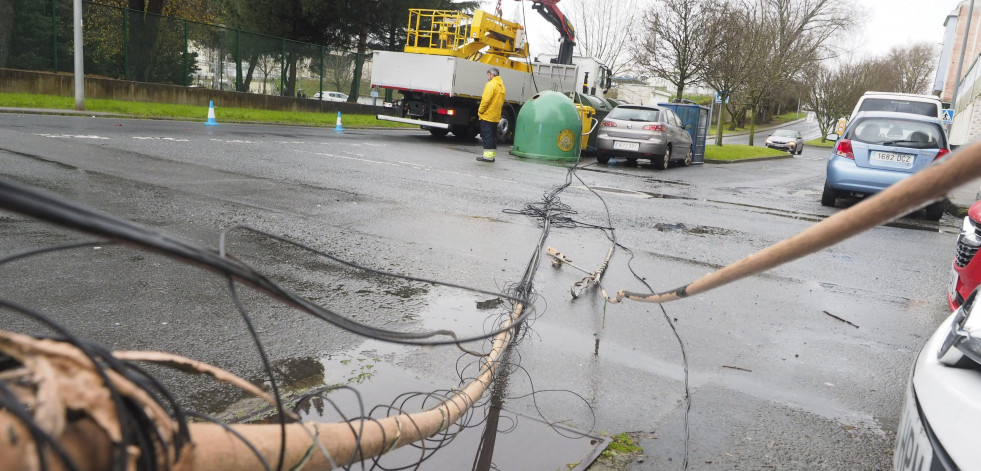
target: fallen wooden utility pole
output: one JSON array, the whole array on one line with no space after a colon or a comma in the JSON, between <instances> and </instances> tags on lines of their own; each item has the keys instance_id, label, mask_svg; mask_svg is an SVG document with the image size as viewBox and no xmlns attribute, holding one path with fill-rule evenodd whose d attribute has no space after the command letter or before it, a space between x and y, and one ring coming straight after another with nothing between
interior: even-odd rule
<instances>
[{"instance_id":1,"label":"fallen wooden utility pole","mask_svg":"<svg viewBox=\"0 0 981 471\"><path fill-rule=\"evenodd\" d=\"M275 462L283 451L287 470L301 464L304 470L331 469L379 456L392 450L436 435L448 429L483 395L490 383L501 355L510 344L514 330L509 328L495 337L477 378L432 409L409 414L404 413L379 419L362 419L339 423L318 423L310 422L286 424L286 450L280 450L280 425L230 425L242 438L237 437L218 424L190 423L191 444L177 457L177 450L161 450L157 454L161 467L187 471L229 469L240 471L265 470L265 466L245 442L249 442L269 462ZM119 429L90 416L83 416L73 420L53 418L58 424L40 424L50 436L59 442L79 471L111 469L115 434ZM0 380L8 381L18 373L20 383L29 383L32 378L63 383L71 382L73 378L53 378L47 363L71 360L61 372L76 377L81 373L72 369L86 362L83 354L67 344L50 340L37 340L45 345L39 347L11 346L0 341L0 352L10 355L24 365L22 369L0 374ZM32 470L40 468L35 440L24 422L6 410L0 410L0 469ZM114 385L130 399L138 399L140 395L134 386L111 374ZM69 469L48 447L45 452L49 470ZM92 410L111 411L107 392L101 391L96 394L104 402L91 405ZM61 400L65 398L22 397L22 402L36 408L45 400ZM520 316L523 306L518 304L503 327L512 327L512 322ZM156 426L162 430L175 430L176 424L158 422ZM4 333L23 343L30 342L17 334ZM44 384L37 384L36 391L50 390ZM42 368L43 372L29 371L33 368ZM95 368L89 361L88 370Z\"/></svg>"},{"instance_id":2,"label":"fallen wooden utility pole","mask_svg":"<svg viewBox=\"0 0 981 471\"><path fill-rule=\"evenodd\" d=\"M642 302L661 303L677 300L713 289L732 282L776 267L828 247L867 230L906 214L928 202L945 197L949 191L981 176L981 141L977 141L954 153L945 161L925 169L905 179L890 186L885 190L827 218L795 236L781 241L678 288L655 294L633 292L622 290L610 297L604 289L602 294L610 303L617 303L625 299Z\"/></svg>"}]
</instances>

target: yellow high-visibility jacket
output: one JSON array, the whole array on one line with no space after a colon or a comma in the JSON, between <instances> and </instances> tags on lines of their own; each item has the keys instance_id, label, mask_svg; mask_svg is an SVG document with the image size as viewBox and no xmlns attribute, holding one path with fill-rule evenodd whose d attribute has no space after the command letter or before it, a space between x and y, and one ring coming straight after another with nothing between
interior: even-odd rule
<instances>
[{"instance_id":1,"label":"yellow high-visibility jacket","mask_svg":"<svg viewBox=\"0 0 981 471\"><path fill-rule=\"evenodd\" d=\"M495 76L485 84L481 100L478 111L478 119L497 123L501 117L501 112L505 99L506 90L502 80L499 76Z\"/></svg>"}]
</instances>

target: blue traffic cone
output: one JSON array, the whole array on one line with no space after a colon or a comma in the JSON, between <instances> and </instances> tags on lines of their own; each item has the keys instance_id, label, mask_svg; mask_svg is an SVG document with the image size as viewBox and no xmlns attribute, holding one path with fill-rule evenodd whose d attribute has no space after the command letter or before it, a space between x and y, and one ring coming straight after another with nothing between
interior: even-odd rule
<instances>
[{"instance_id":1,"label":"blue traffic cone","mask_svg":"<svg viewBox=\"0 0 981 471\"><path fill-rule=\"evenodd\" d=\"M334 130L337 132L343 132L342 122L341 113L339 110L337 114L336 126Z\"/></svg>"},{"instance_id":2,"label":"blue traffic cone","mask_svg":"<svg viewBox=\"0 0 981 471\"><path fill-rule=\"evenodd\" d=\"M207 119L205 125L210 126L219 126L215 119L215 113L213 100L209 100L209 109Z\"/></svg>"}]
</instances>

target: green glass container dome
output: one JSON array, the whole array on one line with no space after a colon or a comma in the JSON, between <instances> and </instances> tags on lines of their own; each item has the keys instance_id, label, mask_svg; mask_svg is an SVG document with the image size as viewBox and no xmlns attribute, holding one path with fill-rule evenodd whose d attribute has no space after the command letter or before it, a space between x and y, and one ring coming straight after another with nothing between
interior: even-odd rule
<instances>
[{"instance_id":1,"label":"green glass container dome","mask_svg":"<svg viewBox=\"0 0 981 471\"><path fill-rule=\"evenodd\" d=\"M558 92L544 91L535 95L521 107L516 120L514 143L510 154L521 157L554 160L578 160L581 148L581 136L582 122L579 111L570 98Z\"/></svg>"}]
</instances>

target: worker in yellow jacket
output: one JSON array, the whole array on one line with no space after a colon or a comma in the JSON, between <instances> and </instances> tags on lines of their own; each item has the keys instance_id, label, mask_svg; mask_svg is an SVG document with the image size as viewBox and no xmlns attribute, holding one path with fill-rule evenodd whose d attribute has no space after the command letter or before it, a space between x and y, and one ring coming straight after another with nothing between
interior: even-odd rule
<instances>
[{"instance_id":1,"label":"worker in yellow jacket","mask_svg":"<svg viewBox=\"0 0 981 471\"><path fill-rule=\"evenodd\" d=\"M505 99L506 90L497 68L490 68L487 72L488 81L485 85L478 111L481 138L483 142L483 155L476 158L477 161L486 162L494 162L496 157L496 137L497 129Z\"/></svg>"}]
</instances>

